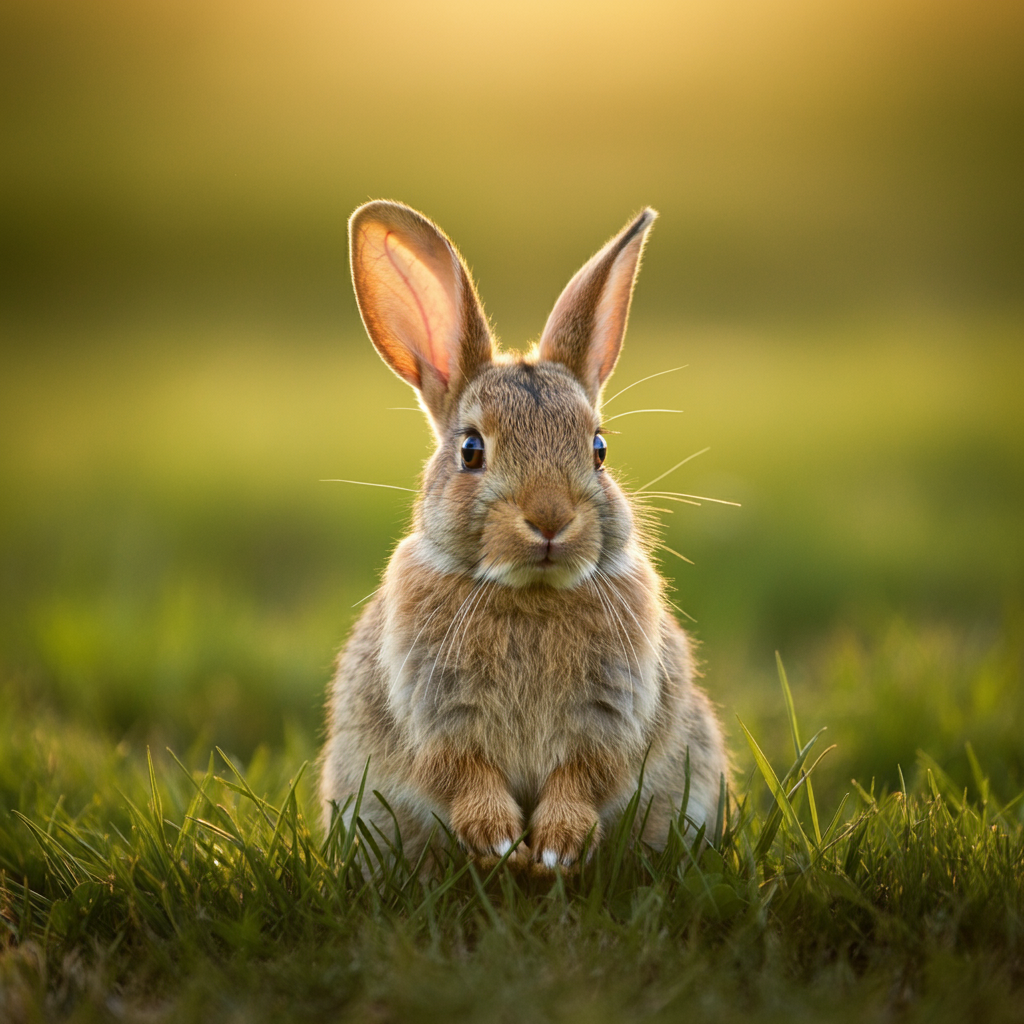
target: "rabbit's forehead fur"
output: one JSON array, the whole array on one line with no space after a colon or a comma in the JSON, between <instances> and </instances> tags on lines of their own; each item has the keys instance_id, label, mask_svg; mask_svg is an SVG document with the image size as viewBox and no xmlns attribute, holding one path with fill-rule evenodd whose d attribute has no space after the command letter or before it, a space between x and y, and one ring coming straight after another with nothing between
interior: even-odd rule
<instances>
[{"instance_id":1,"label":"rabbit's forehead fur","mask_svg":"<svg viewBox=\"0 0 1024 1024\"><path fill-rule=\"evenodd\" d=\"M459 420L453 426L455 431L475 428L491 443L491 457L504 463L528 465L537 453L543 453L546 461L557 463L578 461L583 443L586 452L590 452L590 439L600 424L598 415L589 402L583 388L569 370L557 363L517 361L488 366L469 384L459 403Z\"/></svg>"}]
</instances>

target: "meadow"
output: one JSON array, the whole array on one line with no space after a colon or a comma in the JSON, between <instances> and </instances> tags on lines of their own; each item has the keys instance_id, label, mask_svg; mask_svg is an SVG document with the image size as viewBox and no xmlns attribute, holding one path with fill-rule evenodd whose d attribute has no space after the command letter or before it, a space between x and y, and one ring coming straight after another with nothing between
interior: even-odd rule
<instances>
[{"instance_id":1,"label":"meadow","mask_svg":"<svg viewBox=\"0 0 1024 1024\"><path fill-rule=\"evenodd\" d=\"M0 1021L325 1021L1024 1020L1024 206L1021 195L1024 23L1019 3L773 3L483 4L199 2L9 0L0 14ZM708 836L676 833L663 854L609 836L582 873L544 881L453 857L441 877L426 881L399 853L400 838L359 827L321 832L313 793L331 662L408 522L412 494L335 479L414 489L431 438L411 393L376 357L359 321L346 271L345 220L356 204L381 195L421 207L460 243L503 344L526 348L572 271L645 202L660 210L640 275L623 355L607 390L608 468L634 489L670 470L665 487L722 501L662 504L659 562L699 653L735 759L728 815Z\"/></svg>"},{"instance_id":2,"label":"meadow","mask_svg":"<svg viewBox=\"0 0 1024 1024\"><path fill-rule=\"evenodd\" d=\"M765 339L644 326L639 315L614 382L620 388L688 361L688 367L637 384L608 405L615 470L638 486L691 453L710 447L671 478L680 489L741 504L670 507L661 539L695 564L660 553L676 602L701 646L707 682L729 731L737 768L731 814L715 852L688 838L662 857L608 841L584 876L546 885L454 861L445 879L425 885L410 866L384 874L374 859L384 836L320 835L312 794L323 694L333 655L407 520L408 494L322 482L336 476L413 487L428 430L364 337L306 338L301 346L260 338L114 341L98 354L24 350L5 381L6 479L3 540L4 703L0 723L0 862L4 932L0 1004L9 1019L140 1020L502 1019L512 1013L549 1020L871 1017L1019 1019L1024 911L1024 779L1022 551L1021 355L1012 323L894 325ZM801 786L790 803L773 797L795 758L796 720L803 743L825 726L802 766L813 767L815 818ZM791 720L777 675L776 648L788 669L797 718ZM53 359L66 371L54 390Z\"/></svg>"}]
</instances>

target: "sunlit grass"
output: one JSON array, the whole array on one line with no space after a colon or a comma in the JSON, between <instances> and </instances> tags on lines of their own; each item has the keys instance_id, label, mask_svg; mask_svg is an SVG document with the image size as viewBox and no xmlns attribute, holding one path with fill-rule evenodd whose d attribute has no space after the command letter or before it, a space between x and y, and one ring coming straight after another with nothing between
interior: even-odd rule
<instances>
[{"instance_id":1,"label":"sunlit grass","mask_svg":"<svg viewBox=\"0 0 1024 1024\"><path fill-rule=\"evenodd\" d=\"M152 759L111 749L73 730L57 750L42 730L25 738L9 712L4 718L4 797L17 811L0 826L0 920L7 952L0 951L0 1004L27 1019L39 1012L111 1013L134 1020L155 1012L161 1019L313 1020L340 1013L426 1020L447 1013L474 1020L513 1010L570 1020L715 1019L742 1011L751 1020L824 1011L848 1020L898 1010L916 1020L958 1019L964 1005L1002 1017L1017 1004L1024 915L1024 796L997 792L970 746L972 783L965 791L923 753L917 782L887 793L855 780L842 800L813 803L808 773L826 772L812 738L785 772L774 768L749 733L757 781L736 793L713 849L680 820L661 853L629 842L630 827L645 811L636 799L581 873L547 882L471 864L455 849L438 875L426 876L402 858L400 837L337 821L327 838L311 827L309 764L299 766L296 749L256 757L244 772L221 754L192 770L170 755ZM795 745L800 731L790 701L788 721ZM11 789L15 774L31 782Z\"/></svg>"},{"instance_id":2,"label":"sunlit grass","mask_svg":"<svg viewBox=\"0 0 1024 1024\"><path fill-rule=\"evenodd\" d=\"M311 793L331 660L406 524L411 494L320 481L339 477L413 488L430 440L426 424L363 337L124 333L85 349L50 344L11 355L0 383L0 673L0 868L3 872L0 1015L185 1019L482 1018L503 1008L545 1019L862 1019L897 1011L927 1019L1010 1015L1021 992L1021 803L1006 807L1024 786L1020 503L1024 479L1018 324L1002 321L881 323L792 334L662 330L637 318L614 381L617 389L688 361L688 368L642 382L611 402L609 414L652 409L611 422L609 464L634 488L710 446L653 487L741 503L663 504L664 543L696 563L663 557L676 603L688 613L737 764L732 816L718 853L679 841L663 856L606 841L587 873L549 888L514 876L477 874L458 857L434 883L376 861L390 836L318 833ZM777 804L795 748L826 726L802 766L836 744L814 769L814 817L806 783ZM781 648L801 723L796 730L777 682L774 649Z\"/></svg>"}]
</instances>

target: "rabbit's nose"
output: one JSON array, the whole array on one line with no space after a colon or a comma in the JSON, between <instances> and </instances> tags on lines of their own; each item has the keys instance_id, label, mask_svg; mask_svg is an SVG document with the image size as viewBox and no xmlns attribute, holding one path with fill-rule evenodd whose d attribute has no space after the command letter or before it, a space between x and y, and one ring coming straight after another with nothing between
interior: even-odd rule
<instances>
[{"instance_id":1,"label":"rabbit's nose","mask_svg":"<svg viewBox=\"0 0 1024 1024\"><path fill-rule=\"evenodd\" d=\"M552 493L552 488L544 488L541 493L528 494L525 500L521 502L520 507L523 519L530 530L549 542L554 540L576 518L576 509L568 494Z\"/></svg>"},{"instance_id":2,"label":"rabbit's nose","mask_svg":"<svg viewBox=\"0 0 1024 1024\"><path fill-rule=\"evenodd\" d=\"M554 540L557 535L560 531L540 526L528 520L527 519L528 524L546 540Z\"/></svg>"},{"instance_id":3,"label":"rabbit's nose","mask_svg":"<svg viewBox=\"0 0 1024 1024\"><path fill-rule=\"evenodd\" d=\"M572 522L575 517L573 513L568 511L560 511L553 514L543 514L533 513L524 517L526 524L535 532L548 541L553 541Z\"/></svg>"}]
</instances>

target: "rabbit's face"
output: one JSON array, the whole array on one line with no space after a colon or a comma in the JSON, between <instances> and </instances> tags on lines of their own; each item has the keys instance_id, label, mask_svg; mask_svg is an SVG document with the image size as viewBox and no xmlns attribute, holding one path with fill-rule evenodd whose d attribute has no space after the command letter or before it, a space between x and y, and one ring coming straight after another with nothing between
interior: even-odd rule
<instances>
[{"instance_id":1,"label":"rabbit's face","mask_svg":"<svg viewBox=\"0 0 1024 1024\"><path fill-rule=\"evenodd\" d=\"M516 361L489 364L470 381L459 400L458 412L427 468L419 523L446 570L471 573L475 578L519 588L541 585L565 590L579 585L599 571L617 574L622 568L632 531L632 516L623 495L603 466L603 440L599 436L600 419L577 378L559 363Z\"/></svg>"},{"instance_id":2,"label":"rabbit's face","mask_svg":"<svg viewBox=\"0 0 1024 1024\"><path fill-rule=\"evenodd\" d=\"M656 213L647 207L579 270L561 293L533 352L525 358L499 354L467 267L445 234L424 216L402 204L376 200L359 208L350 219L351 267L360 313L375 347L392 369L418 391L439 443L427 467L416 517L420 554L434 569L518 588L541 586L569 590L597 575L621 576L635 569L640 545L634 536L634 518L627 501L603 466L598 409L601 390L614 368L622 344L640 253Z\"/></svg>"}]
</instances>

